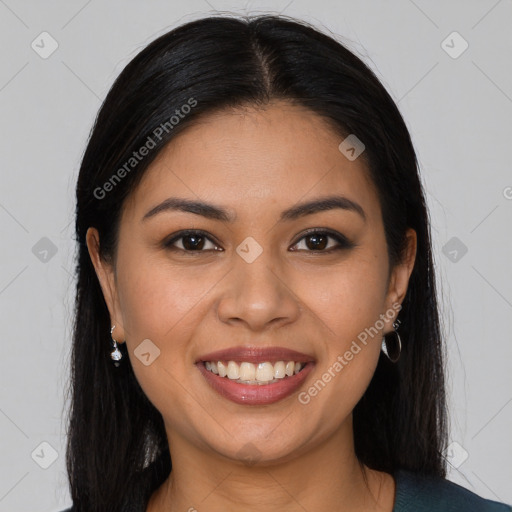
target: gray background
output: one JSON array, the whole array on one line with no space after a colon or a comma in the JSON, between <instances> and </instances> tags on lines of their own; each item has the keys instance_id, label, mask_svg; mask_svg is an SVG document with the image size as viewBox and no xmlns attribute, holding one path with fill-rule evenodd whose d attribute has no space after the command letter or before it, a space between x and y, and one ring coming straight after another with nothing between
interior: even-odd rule
<instances>
[{"instance_id":1,"label":"gray background","mask_svg":"<svg viewBox=\"0 0 512 512\"><path fill-rule=\"evenodd\" d=\"M149 42L176 25L219 10L252 13L272 11L299 17L331 31L369 64L398 103L408 125L417 150L432 218L435 255L448 353L451 420L450 479L487 498L512 503L512 379L510 369L512 358L512 237L512 175L510 164L512 101L512 51L512 0L452 1L399 0L383 1L276 0L267 2L191 1L30 1L0 0L0 29L2 65L0 69L1 149L0 211L1 247L0 295L1 356L0 361L0 511L56 511L70 504L64 463L66 395L73 291L73 199L78 167L94 117L113 80L132 57ZM44 30L57 41L58 49L46 59L39 54L52 48ZM450 33L456 30L470 46L460 55L464 42Z\"/></svg>"}]
</instances>

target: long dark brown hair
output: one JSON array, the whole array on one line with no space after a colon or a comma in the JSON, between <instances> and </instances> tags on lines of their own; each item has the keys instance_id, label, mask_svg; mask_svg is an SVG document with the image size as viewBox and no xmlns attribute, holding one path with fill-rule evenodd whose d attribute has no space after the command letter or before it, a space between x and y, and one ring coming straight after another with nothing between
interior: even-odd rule
<instances>
[{"instance_id":1,"label":"long dark brown hair","mask_svg":"<svg viewBox=\"0 0 512 512\"><path fill-rule=\"evenodd\" d=\"M171 459L162 417L140 389L127 355L119 369L112 366L109 313L86 246L86 230L92 226L99 230L102 259L114 262L121 207L155 157L174 136L208 112L247 105L264 105L275 99L284 99L305 107L324 118L340 135L355 134L364 142L369 174L378 191L391 267L402 258L406 228L411 227L417 232L417 256L399 317L403 346L400 360L393 365L382 353L371 383L353 412L356 455L361 464L391 473L400 468L445 477L446 414L442 340L440 331L428 212L418 170L417 159L406 124L391 97L370 68L341 43L304 22L281 16L270 15L255 17L209 17L184 24L153 41L128 64L112 86L98 114L83 157L76 190L77 277L67 454L67 467L74 510L81 512L135 510L138 503L143 505L171 471ZM154 144L148 155L127 167L134 153L146 144L150 136ZM168 121L182 111L179 122Z\"/></svg>"}]
</instances>

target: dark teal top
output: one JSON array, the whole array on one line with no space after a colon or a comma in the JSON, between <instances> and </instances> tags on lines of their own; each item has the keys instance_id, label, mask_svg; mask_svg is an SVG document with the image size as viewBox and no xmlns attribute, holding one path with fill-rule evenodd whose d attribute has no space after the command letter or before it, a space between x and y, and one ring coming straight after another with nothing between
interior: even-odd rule
<instances>
[{"instance_id":1,"label":"dark teal top","mask_svg":"<svg viewBox=\"0 0 512 512\"><path fill-rule=\"evenodd\" d=\"M429 477L404 470L398 470L393 474L396 484L395 503L392 512L512 512L512 507L506 504L482 498L478 495L455 483L439 477Z\"/></svg>"},{"instance_id":2,"label":"dark teal top","mask_svg":"<svg viewBox=\"0 0 512 512\"><path fill-rule=\"evenodd\" d=\"M512 512L512 506L495 501L485 499L461 486L443 478L419 475L402 469L397 471L393 474L396 484L395 503L392 512ZM146 504L130 506L130 512L146 512ZM61 512L74 512L74 508L69 508Z\"/></svg>"}]
</instances>

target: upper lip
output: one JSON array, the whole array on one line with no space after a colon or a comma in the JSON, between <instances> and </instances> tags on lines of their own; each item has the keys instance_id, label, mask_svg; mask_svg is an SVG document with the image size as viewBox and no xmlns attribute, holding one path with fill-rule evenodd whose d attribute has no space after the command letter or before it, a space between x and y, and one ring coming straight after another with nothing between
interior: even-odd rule
<instances>
[{"instance_id":1,"label":"upper lip","mask_svg":"<svg viewBox=\"0 0 512 512\"><path fill-rule=\"evenodd\" d=\"M244 361L253 363L268 362L273 363L279 361L310 362L316 361L313 357L303 353L283 347L274 346L270 347L239 346L213 352L200 356L195 363L210 361Z\"/></svg>"}]
</instances>

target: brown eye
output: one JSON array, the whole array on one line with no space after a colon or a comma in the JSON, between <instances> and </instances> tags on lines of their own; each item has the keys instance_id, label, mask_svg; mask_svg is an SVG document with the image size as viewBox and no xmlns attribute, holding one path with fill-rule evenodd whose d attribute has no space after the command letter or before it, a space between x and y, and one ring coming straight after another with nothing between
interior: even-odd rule
<instances>
[{"instance_id":1,"label":"brown eye","mask_svg":"<svg viewBox=\"0 0 512 512\"><path fill-rule=\"evenodd\" d=\"M309 232L299 240L300 241L293 246L296 246L304 240L304 246L308 252L330 252L336 250L352 248L356 245L352 243L345 237L338 233L327 231L314 230ZM329 239L334 240L337 244L329 246Z\"/></svg>"},{"instance_id":2,"label":"brown eye","mask_svg":"<svg viewBox=\"0 0 512 512\"><path fill-rule=\"evenodd\" d=\"M189 252L206 252L207 250L218 249L218 246L208 237L201 231L193 230L186 231L183 231L179 233L171 239L164 243L165 247L172 250L179 250ZM181 241L181 247L176 245L177 241ZM209 243L211 247L207 247Z\"/></svg>"}]
</instances>

